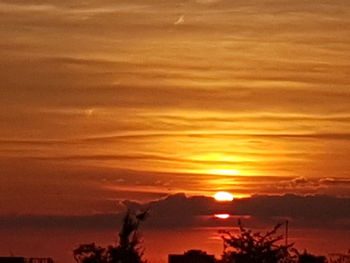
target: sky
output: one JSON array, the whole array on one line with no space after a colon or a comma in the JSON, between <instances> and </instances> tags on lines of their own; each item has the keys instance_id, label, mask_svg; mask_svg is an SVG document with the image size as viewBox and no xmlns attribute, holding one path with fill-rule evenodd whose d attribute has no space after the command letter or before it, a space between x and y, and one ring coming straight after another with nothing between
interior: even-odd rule
<instances>
[{"instance_id":1,"label":"sky","mask_svg":"<svg viewBox=\"0 0 350 263\"><path fill-rule=\"evenodd\" d=\"M350 89L350 21L350 4L348 0L320 0L316 2L303 0L133 0L0 0L0 214L4 230L10 217L80 216L106 215L126 209L123 201L143 203L161 202L168 196L184 193L188 196L208 197L219 191L232 192L237 199L271 195L284 198L285 194L317 196L327 195L349 206L350 190ZM346 213L339 220L350 218Z\"/></svg>"}]
</instances>

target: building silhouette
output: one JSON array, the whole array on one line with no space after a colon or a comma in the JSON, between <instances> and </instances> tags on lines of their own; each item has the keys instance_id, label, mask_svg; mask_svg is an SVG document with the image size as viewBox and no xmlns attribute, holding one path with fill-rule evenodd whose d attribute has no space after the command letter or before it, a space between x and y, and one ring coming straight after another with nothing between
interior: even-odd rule
<instances>
[{"instance_id":1,"label":"building silhouette","mask_svg":"<svg viewBox=\"0 0 350 263\"><path fill-rule=\"evenodd\" d=\"M189 250L182 255L170 254L168 257L168 263L215 263L215 256L213 255L208 255L207 253L200 250Z\"/></svg>"},{"instance_id":2,"label":"building silhouette","mask_svg":"<svg viewBox=\"0 0 350 263\"><path fill-rule=\"evenodd\" d=\"M34 258L16 257L0 257L0 263L52 263L54 262L52 258Z\"/></svg>"}]
</instances>

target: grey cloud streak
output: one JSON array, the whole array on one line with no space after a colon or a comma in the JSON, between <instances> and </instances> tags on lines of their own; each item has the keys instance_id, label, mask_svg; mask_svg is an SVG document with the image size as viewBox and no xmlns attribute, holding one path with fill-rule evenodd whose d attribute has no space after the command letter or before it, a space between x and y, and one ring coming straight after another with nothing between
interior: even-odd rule
<instances>
[{"instance_id":1,"label":"grey cloud streak","mask_svg":"<svg viewBox=\"0 0 350 263\"><path fill-rule=\"evenodd\" d=\"M224 227L235 226L237 222L237 218L241 218L249 225L256 227L261 227L288 219L293 228L311 228L348 229L350 226L350 199L316 195L317 196L299 196L295 195L273 196L255 196L245 199L236 200L231 204L219 203L210 198L201 196L187 197L182 194L175 194L159 200L143 204L137 202L125 201L119 205L134 210L150 208L150 217L146 222L144 227L147 229L173 229L187 227L213 227L218 226ZM118 213L116 214L104 214L84 216L44 216L4 215L0 217L0 228L23 227L30 227L92 229L106 229L118 227L124 213ZM223 213L223 212L232 214L236 217L227 221L222 221L214 219L212 215L215 213Z\"/></svg>"}]
</instances>

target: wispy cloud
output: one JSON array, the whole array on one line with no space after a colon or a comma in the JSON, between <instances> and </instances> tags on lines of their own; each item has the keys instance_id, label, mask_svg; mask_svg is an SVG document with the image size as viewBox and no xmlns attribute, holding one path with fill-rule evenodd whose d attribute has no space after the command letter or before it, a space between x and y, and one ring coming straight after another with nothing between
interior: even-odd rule
<instances>
[{"instance_id":1,"label":"wispy cloud","mask_svg":"<svg viewBox=\"0 0 350 263\"><path fill-rule=\"evenodd\" d=\"M174 22L174 25L178 25L186 23L185 22L185 17L186 16L182 15Z\"/></svg>"}]
</instances>

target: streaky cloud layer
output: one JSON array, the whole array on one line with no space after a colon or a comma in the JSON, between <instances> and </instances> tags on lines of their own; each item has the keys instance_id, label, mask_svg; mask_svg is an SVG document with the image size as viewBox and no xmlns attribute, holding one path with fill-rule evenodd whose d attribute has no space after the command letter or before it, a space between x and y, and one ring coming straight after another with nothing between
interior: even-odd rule
<instances>
[{"instance_id":1,"label":"streaky cloud layer","mask_svg":"<svg viewBox=\"0 0 350 263\"><path fill-rule=\"evenodd\" d=\"M0 68L0 119L2 124L0 128L0 198L2 213L49 214L87 214L113 211L115 200L127 198L146 201L177 192L206 195L219 191L229 191L241 197L257 194L325 194L349 197L350 106L349 75L350 71L349 28L350 3L344 0L322 0L315 3L306 0L220 1L204 0L176 1L144 0L131 1L98 0L80 1L0 0ZM227 171L216 174L212 171Z\"/></svg>"}]
</instances>

